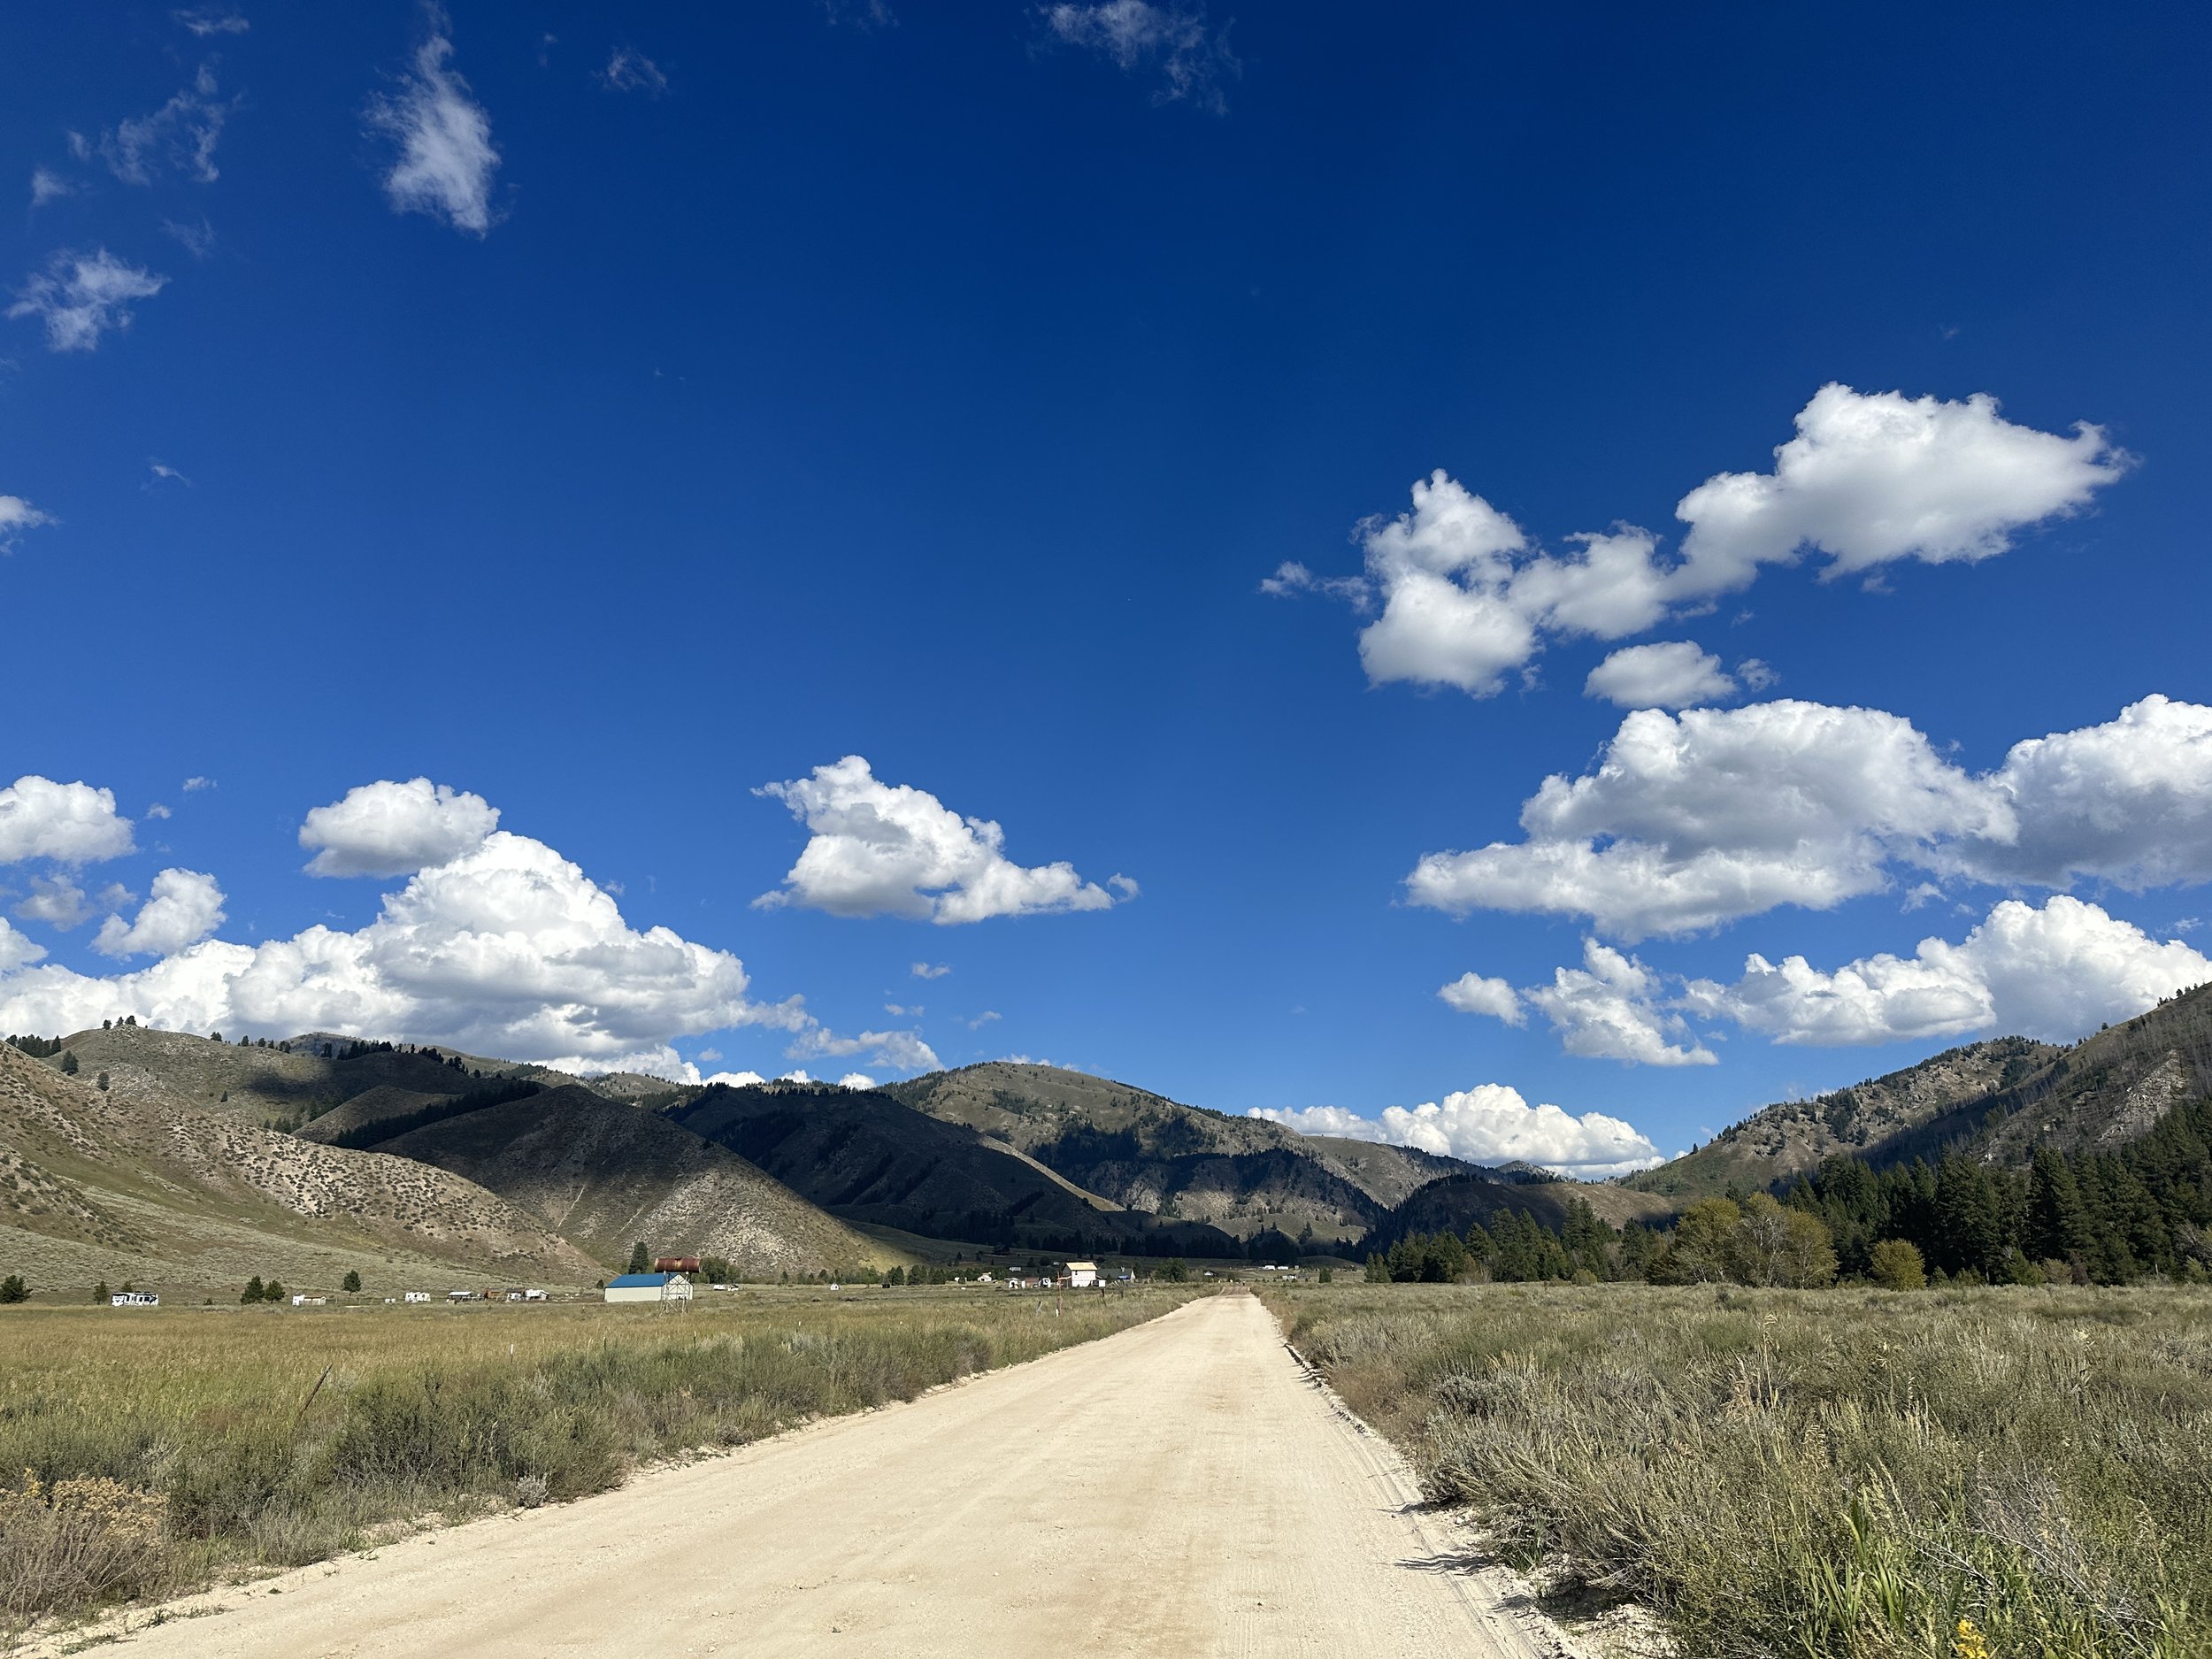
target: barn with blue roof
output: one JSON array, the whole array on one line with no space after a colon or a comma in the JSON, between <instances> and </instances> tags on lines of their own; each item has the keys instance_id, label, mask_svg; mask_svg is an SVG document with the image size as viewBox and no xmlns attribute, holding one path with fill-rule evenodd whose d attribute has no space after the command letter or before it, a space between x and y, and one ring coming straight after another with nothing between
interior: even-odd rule
<instances>
[{"instance_id":1,"label":"barn with blue roof","mask_svg":"<svg viewBox=\"0 0 2212 1659\"><path fill-rule=\"evenodd\" d=\"M610 1280L604 1287L604 1300L609 1302L689 1301L694 1290L690 1281L684 1274L672 1272L626 1273Z\"/></svg>"}]
</instances>

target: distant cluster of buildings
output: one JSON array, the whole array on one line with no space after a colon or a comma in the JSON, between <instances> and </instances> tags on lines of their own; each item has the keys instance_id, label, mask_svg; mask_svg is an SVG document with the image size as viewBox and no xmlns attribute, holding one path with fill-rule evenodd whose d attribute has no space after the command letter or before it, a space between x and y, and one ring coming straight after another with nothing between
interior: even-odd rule
<instances>
[{"instance_id":1,"label":"distant cluster of buildings","mask_svg":"<svg viewBox=\"0 0 2212 1659\"><path fill-rule=\"evenodd\" d=\"M651 1272L625 1273L607 1281L602 1292L604 1302L688 1302L695 1294L691 1276L700 1271L700 1258L694 1256L658 1257ZM999 1278L987 1269L977 1274L972 1283L1011 1290L1086 1289L1102 1286L1109 1279L1094 1262L1071 1261L1056 1271L1010 1272ZM485 1289L458 1288L448 1291L442 1300L450 1304L482 1302L530 1303L549 1302L549 1292L534 1286ZM110 1305L118 1308L152 1308L160 1305L157 1293L133 1290L112 1293ZM428 1290L406 1290L399 1298L385 1297L387 1303L428 1304L434 1299ZM293 1307L326 1306L327 1297L302 1293L288 1297ZM1136 1275L1125 1268L1114 1276L1114 1282L1131 1282Z\"/></svg>"}]
</instances>

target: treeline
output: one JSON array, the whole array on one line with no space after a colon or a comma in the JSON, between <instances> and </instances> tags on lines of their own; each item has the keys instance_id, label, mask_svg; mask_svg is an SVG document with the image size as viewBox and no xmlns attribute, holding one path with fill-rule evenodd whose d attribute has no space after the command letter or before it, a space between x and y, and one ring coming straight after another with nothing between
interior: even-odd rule
<instances>
[{"instance_id":1,"label":"treeline","mask_svg":"<svg viewBox=\"0 0 2212 1659\"><path fill-rule=\"evenodd\" d=\"M1494 1214L1488 1228L1471 1223L1463 1236L1447 1231L1410 1234L1366 1258L1366 1277L1370 1282L1452 1282L1478 1274L1502 1282L1641 1278L1657 1247L1650 1233L1639 1226L1618 1232L1599 1218L1586 1199L1571 1199L1556 1232L1522 1208Z\"/></svg>"},{"instance_id":2,"label":"treeline","mask_svg":"<svg viewBox=\"0 0 2212 1659\"><path fill-rule=\"evenodd\" d=\"M1502 1212L1464 1233L1415 1233L1367 1256L1369 1280L1448 1282L1479 1276L1502 1282L1640 1279L1660 1284L1721 1283L1816 1287L1844 1280L1914 1289L1930 1281L1962 1284L2127 1284L2154 1276L2195 1284L2212 1277L2212 1099L2174 1109L2144 1137L2116 1151L2072 1154L2039 1147L2024 1171L1988 1167L1959 1152L1878 1170L1858 1157L1833 1156L1783 1194L1732 1192L1690 1204L1668 1229L1609 1226L1583 1198L1571 1200L1556 1230L1522 1210Z\"/></svg>"},{"instance_id":3,"label":"treeline","mask_svg":"<svg viewBox=\"0 0 2212 1659\"><path fill-rule=\"evenodd\" d=\"M534 1095L542 1090L542 1085L525 1079L497 1083L432 1102L413 1110L382 1118L341 1131L332 1136L327 1144L350 1149L370 1149L411 1132L436 1123Z\"/></svg>"},{"instance_id":4,"label":"treeline","mask_svg":"<svg viewBox=\"0 0 2212 1659\"><path fill-rule=\"evenodd\" d=\"M1911 1243L1932 1269L1951 1278L1987 1282L2038 1282L2063 1274L2078 1282L2124 1285L2154 1274L2194 1282L2212 1265L2212 1099L2174 1108L2146 1135L2116 1151L2073 1154L2039 1147L2027 1171L1993 1170L1957 1153L1879 1171L1855 1158L1834 1157L1787 1193L1790 1207L1819 1218L1832 1234L1842 1271L1868 1273L1875 1247L1888 1239Z\"/></svg>"}]
</instances>

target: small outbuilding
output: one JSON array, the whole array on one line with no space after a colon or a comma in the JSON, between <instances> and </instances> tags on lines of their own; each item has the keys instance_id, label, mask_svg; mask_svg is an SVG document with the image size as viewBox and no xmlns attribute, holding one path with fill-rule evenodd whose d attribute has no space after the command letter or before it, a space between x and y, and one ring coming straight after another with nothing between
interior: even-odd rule
<instances>
[{"instance_id":1,"label":"small outbuilding","mask_svg":"<svg viewBox=\"0 0 2212 1659\"><path fill-rule=\"evenodd\" d=\"M603 1294L605 1302L689 1301L694 1294L689 1279L678 1272L623 1274L607 1282Z\"/></svg>"},{"instance_id":2,"label":"small outbuilding","mask_svg":"<svg viewBox=\"0 0 2212 1659\"><path fill-rule=\"evenodd\" d=\"M111 1306L119 1308L157 1307L160 1304L158 1294L151 1292L134 1291L113 1292L111 1295Z\"/></svg>"}]
</instances>

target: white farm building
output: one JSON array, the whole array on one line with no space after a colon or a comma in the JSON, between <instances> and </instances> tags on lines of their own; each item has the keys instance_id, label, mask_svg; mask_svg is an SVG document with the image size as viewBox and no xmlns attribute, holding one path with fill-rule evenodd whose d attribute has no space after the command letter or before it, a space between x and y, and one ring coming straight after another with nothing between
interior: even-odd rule
<instances>
[{"instance_id":1,"label":"white farm building","mask_svg":"<svg viewBox=\"0 0 2212 1659\"><path fill-rule=\"evenodd\" d=\"M689 1280L684 1274L670 1272L623 1274L609 1281L603 1289L604 1300L609 1302L689 1301L694 1290Z\"/></svg>"}]
</instances>

